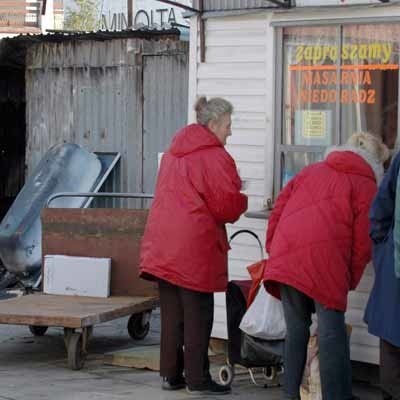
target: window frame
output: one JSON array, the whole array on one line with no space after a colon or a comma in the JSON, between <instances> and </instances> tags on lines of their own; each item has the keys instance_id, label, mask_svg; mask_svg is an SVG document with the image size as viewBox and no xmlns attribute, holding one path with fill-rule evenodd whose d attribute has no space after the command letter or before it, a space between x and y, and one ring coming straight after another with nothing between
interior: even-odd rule
<instances>
[{"instance_id":1,"label":"window frame","mask_svg":"<svg viewBox=\"0 0 400 400\"><path fill-rule=\"evenodd\" d=\"M283 144L283 121L284 115L283 111L284 89L284 70L287 66L283 65L284 57L284 44L283 33L285 28L294 26L303 27L313 26L322 28L333 25L337 27L338 43L339 48L342 48L343 36L343 29L345 25L378 25L383 23L390 24L400 24L400 18L394 18L390 19L380 18L375 20L371 18L361 19L356 18L351 20L347 19L340 19L321 21L309 23L304 20L273 24L275 29L275 63L274 67L275 75L275 84L274 91L276 100L274 113L275 117L274 126L274 167L272 188L273 200L275 200L282 188L282 163L284 154L295 152L304 152L314 154L324 152L328 146L298 145L292 145ZM335 122L336 129L332 138L332 146L342 144L341 122L342 110L338 96L336 103L337 111L335 117ZM400 69L399 71L397 106L397 126L396 149L400 143ZM341 61L338 56L337 62L337 66L340 66ZM340 90L340 83L338 80L337 85L337 90Z\"/></svg>"}]
</instances>

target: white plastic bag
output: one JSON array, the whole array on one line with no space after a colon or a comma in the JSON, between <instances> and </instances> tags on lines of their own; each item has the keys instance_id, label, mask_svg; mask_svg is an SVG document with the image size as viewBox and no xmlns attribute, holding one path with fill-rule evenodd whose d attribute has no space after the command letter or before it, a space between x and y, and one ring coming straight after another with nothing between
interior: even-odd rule
<instances>
[{"instance_id":1,"label":"white plastic bag","mask_svg":"<svg viewBox=\"0 0 400 400\"><path fill-rule=\"evenodd\" d=\"M301 400L323 400L322 394L320 372L319 353L317 329L317 325L315 322L311 328L311 335L308 343L307 354L307 358L300 390L300 396ZM349 341L352 330L352 326L346 323L346 329Z\"/></svg>"},{"instance_id":2,"label":"white plastic bag","mask_svg":"<svg viewBox=\"0 0 400 400\"><path fill-rule=\"evenodd\" d=\"M303 379L301 384L300 393L301 400L322 400L322 396L320 376L319 361L318 339L317 335L312 335L309 340L307 352L307 359L304 371Z\"/></svg>"},{"instance_id":3,"label":"white plastic bag","mask_svg":"<svg viewBox=\"0 0 400 400\"><path fill-rule=\"evenodd\" d=\"M240 329L247 334L261 339L270 340L275 340L284 339L286 335L286 324L284 318L282 302L267 293L262 283L254 300L244 315L240 324Z\"/></svg>"}]
</instances>

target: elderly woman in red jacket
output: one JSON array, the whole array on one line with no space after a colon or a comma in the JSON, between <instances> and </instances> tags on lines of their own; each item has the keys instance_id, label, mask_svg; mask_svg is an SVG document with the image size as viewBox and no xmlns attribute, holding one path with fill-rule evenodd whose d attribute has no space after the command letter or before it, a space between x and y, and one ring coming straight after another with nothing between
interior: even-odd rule
<instances>
[{"instance_id":1,"label":"elderly woman in red jacket","mask_svg":"<svg viewBox=\"0 0 400 400\"><path fill-rule=\"evenodd\" d=\"M176 134L169 149L162 158L155 194L142 243L140 264L142 277L157 280L159 285L161 312L161 341L160 374L163 378L162 389L174 390L186 387L191 394L224 394L229 392L229 387L219 385L212 380L209 371L208 348L213 321L214 301L213 293L225 291L227 283L227 253L229 248L225 224L235 222L247 208L247 197L241 193L241 181L234 161L225 149L226 139L231 133L231 115L234 109L229 102L220 98L207 99L203 97L196 102L197 123L186 126Z\"/></svg>"},{"instance_id":2,"label":"elderly woman in red jacket","mask_svg":"<svg viewBox=\"0 0 400 400\"><path fill-rule=\"evenodd\" d=\"M300 399L299 391L306 359L312 313L316 312L318 319L318 333L322 395L324 400L352 400L351 369L348 338L346 333L344 314L346 309L348 291L356 289L366 265L371 257L371 242L369 238L369 225L368 212L377 188L377 183L383 174L383 163L390 153L379 137L366 133L352 135L347 145L330 149L323 161L306 167L287 184L278 197L269 220L266 247L269 257L264 274L265 286L269 292L282 299L287 330L285 345L285 375L284 390L287 399Z\"/></svg>"}]
</instances>

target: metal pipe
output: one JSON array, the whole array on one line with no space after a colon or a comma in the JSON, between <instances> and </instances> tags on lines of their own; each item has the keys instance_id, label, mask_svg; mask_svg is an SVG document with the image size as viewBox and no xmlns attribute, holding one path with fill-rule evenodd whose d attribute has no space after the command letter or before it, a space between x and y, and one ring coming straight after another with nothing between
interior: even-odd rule
<instances>
[{"instance_id":1,"label":"metal pipe","mask_svg":"<svg viewBox=\"0 0 400 400\"><path fill-rule=\"evenodd\" d=\"M189 29L190 27L191 26L182 24L174 22L170 24L172 25L170 26L174 27L183 28L187 28Z\"/></svg>"},{"instance_id":2,"label":"metal pipe","mask_svg":"<svg viewBox=\"0 0 400 400\"><path fill-rule=\"evenodd\" d=\"M205 39L206 41L205 34L205 22L202 16L204 9L204 4L203 0L199 0L199 5L200 9L199 18L200 19L199 24L200 47L200 62L203 63L205 62Z\"/></svg>"},{"instance_id":3,"label":"metal pipe","mask_svg":"<svg viewBox=\"0 0 400 400\"><path fill-rule=\"evenodd\" d=\"M40 14L45 15L46 13L47 0L43 0L42 9L42 13Z\"/></svg>"},{"instance_id":4,"label":"metal pipe","mask_svg":"<svg viewBox=\"0 0 400 400\"><path fill-rule=\"evenodd\" d=\"M291 0L268 0L269 2L282 7L285 8L291 8Z\"/></svg>"},{"instance_id":5,"label":"metal pipe","mask_svg":"<svg viewBox=\"0 0 400 400\"><path fill-rule=\"evenodd\" d=\"M193 12L198 13L201 11L192 7L181 4L179 2L167 0L158 0L159 2L167 4L178 7L182 8L188 11L192 11Z\"/></svg>"},{"instance_id":6,"label":"metal pipe","mask_svg":"<svg viewBox=\"0 0 400 400\"><path fill-rule=\"evenodd\" d=\"M129 28L133 27L133 1L131 0L127 0L127 8L128 26Z\"/></svg>"},{"instance_id":7,"label":"metal pipe","mask_svg":"<svg viewBox=\"0 0 400 400\"><path fill-rule=\"evenodd\" d=\"M100 197L105 198L114 197L121 198L146 199L150 199L154 198L154 194L144 193L121 193L103 192L99 193L83 192L59 192L61 193L56 193L50 196L49 197L46 203L46 207L49 207L50 203L54 200L61 197Z\"/></svg>"}]
</instances>

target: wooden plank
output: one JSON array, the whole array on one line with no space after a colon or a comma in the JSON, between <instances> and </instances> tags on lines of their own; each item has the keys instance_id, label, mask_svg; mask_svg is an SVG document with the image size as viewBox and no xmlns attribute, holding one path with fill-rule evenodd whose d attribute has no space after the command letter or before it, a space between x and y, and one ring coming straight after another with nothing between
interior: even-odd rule
<instances>
[{"instance_id":1,"label":"wooden plank","mask_svg":"<svg viewBox=\"0 0 400 400\"><path fill-rule=\"evenodd\" d=\"M35 26L1 26L1 22L0 24L0 33L5 33L26 34L39 34L41 33L40 29Z\"/></svg>"},{"instance_id":2,"label":"wooden plank","mask_svg":"<svg viewBox=\"0 0 400 400\"><path fill-rule=\"evenodd\" d=\"M26 10L27 6L27 4L16 1L5 1L7 0L0 2L0 8L5 11L6 11L11 14L14 13L15 10Z\"/></svg>"},{"instance_id":3,"label":"wooden plank","mask_svg":"<svg viewBox=\"0 0 400 400\"><path fill-rule=\"evenodd\" d=\"M107 298L100 298L76 296L69 296L38 294L33 294L0 302L0 323L5 324L52 326L56 326L72 328L78 328L90 326L118 318L152 309L158 305L158 299L155 297L124 297L114 296Z\"/></svg>"},{"instance_id":4,"label":"wooden plank","mask_svg":"<svg viewBox=\"0 0 400 400\"><path fill-rule=\"evenodd\" d=\"M62 255L88 257L100 257L111 258L112 262L111 273L111 285L110 290L111 296L139 296L152 297L158 295L157 284L139 278L139 266L140 244L146 224L148 210L118 209L89 209L48 208L42 210L42 256L58 254Z\"/></svg>"},{"instance_id":5,"label":"wooden plank","mask_svg":"<svg viewBox=\"0 0 400 400\"><path fill-rule=\"evenodd\" d=\"M132 348L115 351L111 353L105 354L104 359L104 364L127 367L131 368L142 369L149 369L155 371L159 371L160 367L160 348L158 344L153 346L144 346L138 347L136 346Z\"/></svg>"},{"instance_id":6,"label":"wooden plank","mask_svg":"<svg viewBox=\"0 0 400 400\"><path fill-rule=\"evenodd\" d=\"M379 347L374 347L356 344L352 344L351 347L351 360L365 362L363 363L367 363L379 365Z\"/></svg>"},{"instance_id":7,"label":"wooden plank","mask_svg":"<svg viewBox=\"0 0 400 400\"><path fill-rule=\"evenodd\" d=\"M14 21L15 23L15 20L20 19L19 16L25 16L27 13L28 12L24 9L17 8L12 11L12 13L10 12L1 5L0 6L0 13L1 13L6 16L5 17L4 19L8 21Z\"/></svg>"}]
</instances>

